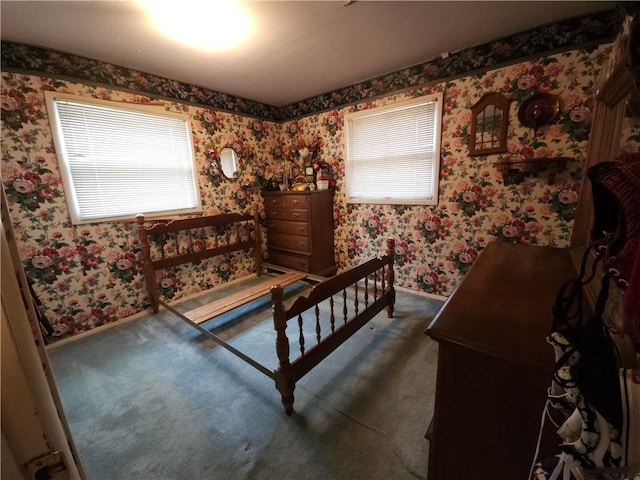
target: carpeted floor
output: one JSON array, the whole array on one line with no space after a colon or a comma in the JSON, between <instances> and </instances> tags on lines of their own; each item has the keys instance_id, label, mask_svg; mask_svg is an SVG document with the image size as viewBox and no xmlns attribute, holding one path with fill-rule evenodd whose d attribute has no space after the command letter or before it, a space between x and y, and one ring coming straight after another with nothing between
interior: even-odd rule
<instances>
[{"instance_id":1,"label":"carpeted floor","mask_svg":"<svg viewBox=\"0 0 640 480\"><path fill-rule=\"evenodd\" d=\"M385 312L378 315L296 385L294 415L286 417L273 381L167 311L125 322L70 342L49 346L49 354L61 398L80 457L89 480L186 479L402 479L427 478L428 442L424 437L433 409L437 355L437 345L422 333L442 303L425 297L398 292L394 319L388 319ZM216 331L233 345L271 368L276 366L274 335L267 298L220 320ZM184 310L231 292L221 289L211 294L185 303ZM300 286L293 285L288 295L299 293ZM242 283L229 288L242 288Z\"/></svg>"}]
</instances>

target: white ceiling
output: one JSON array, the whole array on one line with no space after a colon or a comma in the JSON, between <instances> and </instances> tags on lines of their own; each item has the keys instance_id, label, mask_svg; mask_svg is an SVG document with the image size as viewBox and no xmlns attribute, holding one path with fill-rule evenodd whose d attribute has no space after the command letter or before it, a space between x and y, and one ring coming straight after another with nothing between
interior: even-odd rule
<instances>
[{"instance_id":1,"label":"white ceiling","mask_svg":"<svg viewBox=\"0 0 640 480\"><path fill-rule=\"evenodd\" d=\"M585 1L532 1L522 2L500 1L357 1L346 5L346 1L246 1L257 28L251 41L241 48L223 53L202 52L168 40L154 30L138 5L131 1L15 1L1 0L1 39L50 48L134 69L275 106L283 106L430 60L442 54L453 52L538 26L587 13L614 8L615 2ZM225 18L210 18L209 28L215 29Z\"/></svg>"}]
</instances>

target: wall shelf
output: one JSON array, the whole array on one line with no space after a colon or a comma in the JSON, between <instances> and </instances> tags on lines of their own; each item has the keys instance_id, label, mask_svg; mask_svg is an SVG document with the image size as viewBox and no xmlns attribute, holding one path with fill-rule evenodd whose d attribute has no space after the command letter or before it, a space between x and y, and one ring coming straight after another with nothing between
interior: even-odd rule
<instances>
[{"instance_id":1,"label":"wall shelf","mask_svg":"<svg viewBox=\"0 0 640 480\"><path fill-rule=\"evenodd\" d=\"M494 163L503 177L504 184L507 185L521 183L525 176L533 174L537 174L541 171L548 171L548 183L553 184L555 180L555 174L565 168L567 163L571 159L568 157L550 157L530 158L515 157Z\"/></svg>"}]
</instances>

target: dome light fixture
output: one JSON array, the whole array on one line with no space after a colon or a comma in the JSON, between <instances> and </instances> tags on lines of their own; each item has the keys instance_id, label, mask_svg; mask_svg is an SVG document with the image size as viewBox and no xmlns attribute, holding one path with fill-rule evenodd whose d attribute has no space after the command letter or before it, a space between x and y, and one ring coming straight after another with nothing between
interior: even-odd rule
<instances>
[{"instance_id":1,"label":"dome light fixture","mask_svg":"<svg viewBox=\"0 0 640 480\"><path fill-rule=\"evenodd\" d=\"M138 0L139 4L145 9L155 27L164 35L186 45L203 50L214 51L228 50L245 42L253 33L253 21L246 7L236 0Z\"/></svg>"}]
</instances>

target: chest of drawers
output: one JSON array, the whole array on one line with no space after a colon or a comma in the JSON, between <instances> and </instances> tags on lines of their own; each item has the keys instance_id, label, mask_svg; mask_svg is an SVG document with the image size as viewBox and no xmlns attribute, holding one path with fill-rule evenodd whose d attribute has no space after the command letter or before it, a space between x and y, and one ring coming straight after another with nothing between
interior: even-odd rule
<instances>
[{"instance_id":1,"label":"chest of drawers","mask_svg":"<svg viewBox=\"0 0 640 480\"><path fill-rule=\"evenodd\" d=\"M553 303L558 289L576 275L569 250L551 247L507 244L495 241L487 245L464 278L426 330L427 335L438 342L438 366L433 417L428 433L430 442L428 480L491 479L527 480L535 453L541 418L554 365L553 348L544 340L551 331ZM553 426L547 424L543 432L538 459L550 458L560 452L557 446L560 442Z\"/></svg>"},{"instance_id":2,"label":"chest of drawers","mask_svg":"<svg viewBox=\"0 0 640 480\"><path fill-rule=\"evenodd\" d=\"M263 192L266 220L268 261L273 264L318 275L335 275L336 269L334 254L333 209L332 190L323 191L281 192Z\"/></svg>"}]
</instances>

